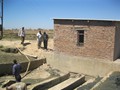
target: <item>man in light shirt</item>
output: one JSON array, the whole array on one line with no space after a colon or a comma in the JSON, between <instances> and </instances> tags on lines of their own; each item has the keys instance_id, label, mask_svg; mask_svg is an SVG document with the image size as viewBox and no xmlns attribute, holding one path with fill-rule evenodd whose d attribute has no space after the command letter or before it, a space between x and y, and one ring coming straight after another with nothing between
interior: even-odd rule
<instances>
[{"instance_id":1,"label":"man in light shirt","mask_svg":"<svg viewBox=\"0 0 120 90\"><path fill-rule=\"evenodd\" d=\"M41 31L39 31L36 36L37 36L38 45L38 49L41 48L42 36L42 35Z\"/></svg>"},{"instance_id":2,"label":"man in light shirt","mask_svg":"<svg viewBox=\"0 0 120 90\"><path fill-rule=\"evenodd\" d=\"M25 32L24 27L22 27L22 31L21 29L18 34L21 38L21 44L24 44L25 38Z\"/></svg>"}]
</instances>

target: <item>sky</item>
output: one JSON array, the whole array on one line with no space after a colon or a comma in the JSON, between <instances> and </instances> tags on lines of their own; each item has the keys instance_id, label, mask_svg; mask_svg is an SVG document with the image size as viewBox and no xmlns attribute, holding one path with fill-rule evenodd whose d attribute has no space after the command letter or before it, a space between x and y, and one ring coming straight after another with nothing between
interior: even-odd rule
<instances>
[{"instance_id":1,"label":"sky","mask_svg":"<svg viewBox=\"0 0 120 90\"><path fill-rule=\"evenodd\" d=\"M49 29L53 29L54 27L53 19L56 18L68 18L85 19L101 19L120 20L120 0L4 0L4 28L9 29L25 27L26 28L32 28L36 29L38 28Z\"/></svg>"}]
</instances>

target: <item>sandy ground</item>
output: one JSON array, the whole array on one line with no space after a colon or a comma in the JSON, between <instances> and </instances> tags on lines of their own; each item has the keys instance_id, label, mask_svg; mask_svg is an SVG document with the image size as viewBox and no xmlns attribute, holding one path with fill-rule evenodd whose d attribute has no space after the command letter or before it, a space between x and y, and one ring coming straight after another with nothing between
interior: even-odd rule
<instances>
[{"instance_id":1,"label":"sandy ground","mask_svg":"<svg viewBox=\"0 0 120 90\"><path fill-rule=\"evenodd\" d=\"M0 41L0 45L8 46L13 47L23 47L26 49L22 51L24 54L28 54L32 55L37 56L40 58L41 58L45 57L45 53L52 53L53 51L53 39L49 39L48 44L48 50L44 50L43 47L43 43L41 44L42 48L40 49L38 49L37 44L37 40L25 40L25 44L27 45L24 46L19 43L22 41L18 40L10 41L6 40L2 40Z\"/></svg>"},{"instance_id":2,"label":"sandy ground","mask_svg":"<svg viewBox=\"0 0 120 90\"><path fill-rule=\"evenodd\" d=\"M25 43L27 45L23 46L19 43L22 41L18 40L10 41L6 40L2 40L0 41L0 45L8 46L13 47L19 47L19 48L23 47L26 49L22 51L24 54L28 54L36 56L38 56L38 58L45 58L47 54L50 54L54 52L54 50L53 39L49 39L48 46L48 50L44 50L43 48L39 49L37 47L37 40L26 40ZM42 78L44 79L49 77L50 75L51 74L47 72L46 69L49 69L50 66L46 64L45 64L41 66L40 67L33 71L24 78L25 79L32 79L30 78L34 79L38 79L39 78L37 77ZM11 78L11 76L5 77L7 76L3 77L0 77L0 79L5 78L10 80ZM112 89L109 90L120 90L120 89L114 89L116 88ZM117 62L113 62L116 63L120 62L120 60L115 61ZM43 42L41 46L43 47ZM0 90L4 90L2 89L0 88ZM13 79L15 78L13 77L12 77Z\"/></svg>"},{"instance_id":3,"label":"sandy ground","mask_svg":"<svg viewBox=\"0 0 120 90\"><path fill-rule=\"evenodd\" d=\"M2 40L0 41L0 45L12 47L25 48L22 52L22 53L31 55L38 56L38 58L45 58L47 54L52 53L53 53L53 39L49 39L48 46L48 50L44 50L43 47L43 42L42 45L41 44L42 48L38 49L37 44L37 40L25 40L25 46L21 45L20 42L22 41L18 40L14 40L12 41L6 40ZM24 78L25 79L32 78L33 79L37 79L39 77L40 78L44 78L42 79L49 77L50 75L50 73L49 73L45 70L49 68L49 65L45 64L41 66L40 67L33 71ZM8 80L9 79L10 80L15 78L11 76L6 76L4 77L0 77L1 79L4 78L2 79L7 78L4 80Z\"/></svg>"}]
</instances>

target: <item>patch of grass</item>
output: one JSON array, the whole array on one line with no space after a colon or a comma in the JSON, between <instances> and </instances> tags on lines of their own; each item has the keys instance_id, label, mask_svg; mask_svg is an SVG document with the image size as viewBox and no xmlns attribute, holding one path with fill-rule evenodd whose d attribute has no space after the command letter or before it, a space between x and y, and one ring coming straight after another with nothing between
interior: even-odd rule
<instances>
[{"instance_id":1,"label":"patch of grass","mask_svg":"<svg viewBox=\"0 0 120 90\"><path fill-rule=\"evenodd\" d=\"M28 61L25 56L24 56L19 53L14 54L16 53L8 53L0 51L0 64L12 63L15 58L18 62L24 62ZM29 56L30 60L34 60L31 56L30 58Z\"/></svg>"}]
</instances>

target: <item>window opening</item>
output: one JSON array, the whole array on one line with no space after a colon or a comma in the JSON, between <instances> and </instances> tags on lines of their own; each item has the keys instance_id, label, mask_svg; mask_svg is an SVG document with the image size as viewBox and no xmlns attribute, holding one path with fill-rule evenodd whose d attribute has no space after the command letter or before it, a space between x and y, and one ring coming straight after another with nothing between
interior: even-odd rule
<instances>
[{"instance_id":1,"label":"window opening","mask_svg":"<svg viewBox=\"0 0 120 90\"><path fill-rule=\"evenodd\" d=\"M84 45L84 30L79 30L77 31L78 35L77 33L78 36L77 45L82 46Z\"/></svg>"}]
</instances>

